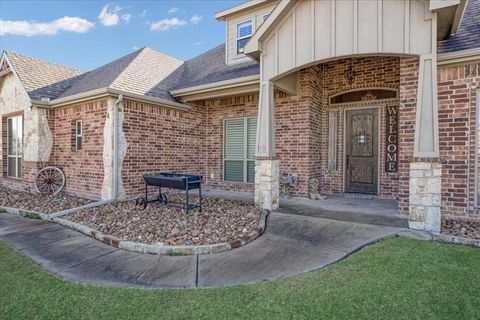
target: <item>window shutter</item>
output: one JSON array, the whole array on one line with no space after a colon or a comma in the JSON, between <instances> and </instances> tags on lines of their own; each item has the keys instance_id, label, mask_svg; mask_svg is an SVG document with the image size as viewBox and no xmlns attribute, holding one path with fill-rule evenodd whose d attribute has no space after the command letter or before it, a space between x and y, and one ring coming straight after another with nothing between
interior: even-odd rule
<instances>
[{"instance_id":1,"label":"window shutter","mask_svg":"<svg viewBox=\"0 0 480 320\"><path fill-rule=\"evenodd\" d=\"M251 183L255 182L255 161L256 145L257 123L257 118L249 118L247 121L247 160L248 158L247 165L247 182Z\"/></svg>"},{"instance_id":2,"label":"window shutter","mask_svg":"<svg viewBox=\"0 0 480 320\"><path fill-rule=\"evenodd\" d=\"M224 175L224 179L228 181L239 182L243 182L244 178L244 140L244 119L234 119L225 121L225 154Z\"/></svg>"}]
</instances>

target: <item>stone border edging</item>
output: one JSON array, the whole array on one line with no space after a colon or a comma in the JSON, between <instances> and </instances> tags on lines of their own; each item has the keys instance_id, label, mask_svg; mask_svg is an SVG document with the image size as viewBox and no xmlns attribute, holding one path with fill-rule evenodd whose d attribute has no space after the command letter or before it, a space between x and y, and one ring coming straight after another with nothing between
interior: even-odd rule
<instances>
[{"instance_id":1,"label":"stone border edging","mask_svg":"<svg viewBox=\"0 0 480 320\"><path fill-rule=\"evenodd\" d=\"M146 244L125 240L106 234L82 224L71 221L60 217L56 217L51 215L23 209L0 206L0 210L4 210L5 212L29 218L40 219L47 221L54 222L84 234L88 236L112 246L132 252L165 255L188 255L218 253L240 247L256 239L265 232L266 226L266 220L270 212L262 208L257 228L244 237L232 240L228 242L224 243L206 245L190 246L186 245L182 246L169 246L157 244Z\"/></svg>"},{"instance_id":2,"label":"stone border edging","mask_svg":"<svg viewBox=\"0 0 480 320\"><path fill-rule=\"evenodd\" d=\"M206 245L190 246L186 245L182 246L170 246L158 244L145 244L121 239L104 233L85 225L62 218L56 218L46 219L77 231L109 245L132 252L163 255L191 255L217 253L226 251L240 247L256 239L265 232L266 220L269 213L267 210L262 210L257 228L244 237L232 240L228 242L224 243Z\"/></svg>"},{"instance_id":3,"label":"stone border edging","mask_svg":"<svg viewBox=\"0 0 480 320\"><path fill-rule=\"evenodd\" d=\"M434 234L433 237L434 241L449 243L465 245L465 246L478 247L480 248L480 239L474 239L466 237L461 237L448 235L440 234Z\"/></svg>"}]
</instances>

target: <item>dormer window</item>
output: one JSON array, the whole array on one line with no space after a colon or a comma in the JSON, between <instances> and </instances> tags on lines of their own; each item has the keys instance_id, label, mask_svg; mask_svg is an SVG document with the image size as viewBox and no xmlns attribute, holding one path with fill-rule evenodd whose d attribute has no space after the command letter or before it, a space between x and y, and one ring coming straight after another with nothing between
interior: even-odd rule
<instances>
[{"instance_id":1,"label":"dormer window","mask_svg":"<svg viewBox=\"0 0 480 320\"><path fill-rule=\"evenodd\" d=\"M243 54L245 45L249 40L253 34L253 19L247 21L241 22L237 24L237 54Z\"/></svg>"}]
</instances>

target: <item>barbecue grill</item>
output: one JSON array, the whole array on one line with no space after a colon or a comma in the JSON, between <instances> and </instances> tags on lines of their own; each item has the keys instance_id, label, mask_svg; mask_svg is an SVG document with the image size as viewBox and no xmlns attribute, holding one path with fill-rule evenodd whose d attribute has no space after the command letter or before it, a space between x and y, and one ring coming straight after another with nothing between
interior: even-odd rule
<instances>
[{"instance_id":1,"label":"barbecue grill","mask_svg":"<svg viewBox=\"0 0 480 320\"><path fill-rule=\"evenodd\" d=\"M173 173L150 173L143 176L145 183L145 198L137 198L137 204L143 204L145 209L149 203L158 202L162 203L168 206L173 206L183 208L188 213L190 209L198 208L201 213L202 207L202 197L201 188L202 176ZM169 203L168 199L165 193L162 193L162 188L181 190L185 191L185 202L179 205L176 203ZM189 204L189 192L198 188L199 204ZM148 199L148 186L154 186L158 187L158 195L156 199L152 200Z\"/></svg>"}]
</instances>

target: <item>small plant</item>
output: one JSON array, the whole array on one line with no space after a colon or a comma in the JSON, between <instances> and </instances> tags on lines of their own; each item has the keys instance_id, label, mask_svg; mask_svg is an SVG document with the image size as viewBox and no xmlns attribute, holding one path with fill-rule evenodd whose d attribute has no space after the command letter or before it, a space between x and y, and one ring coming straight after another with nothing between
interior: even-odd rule
<instances>
[{"instance_id":1,"label":"small plant","mask_svg":"<svg viewBox=\"0 0 480 320\"><path fill-rule=\"evenodd\" d=\"M182 254L175 251L176 250L171 249L167 251L167 255L170 256L181 256Z\"/></svg>"},{"instance_id":2,"label":"small plant","mask_svg":"<svg viewBox=\"0 0 480 320\"><path fill-rule=\"evenodd\" d=\"M8 212L4 209L0 208L0 213L6 213Z\"/></svg>"},{"instance_id":3,"label":"small plant","mask_svg":"<svg viewBox=\"0 0 480 320\"><path fill-rule=\"evenodd\" d=\"M41 219L40 215L36 213L32 212L25 212L24 211L23 216L30 219L34 219L38 220Z\"/></svg>"}]
</instances>

